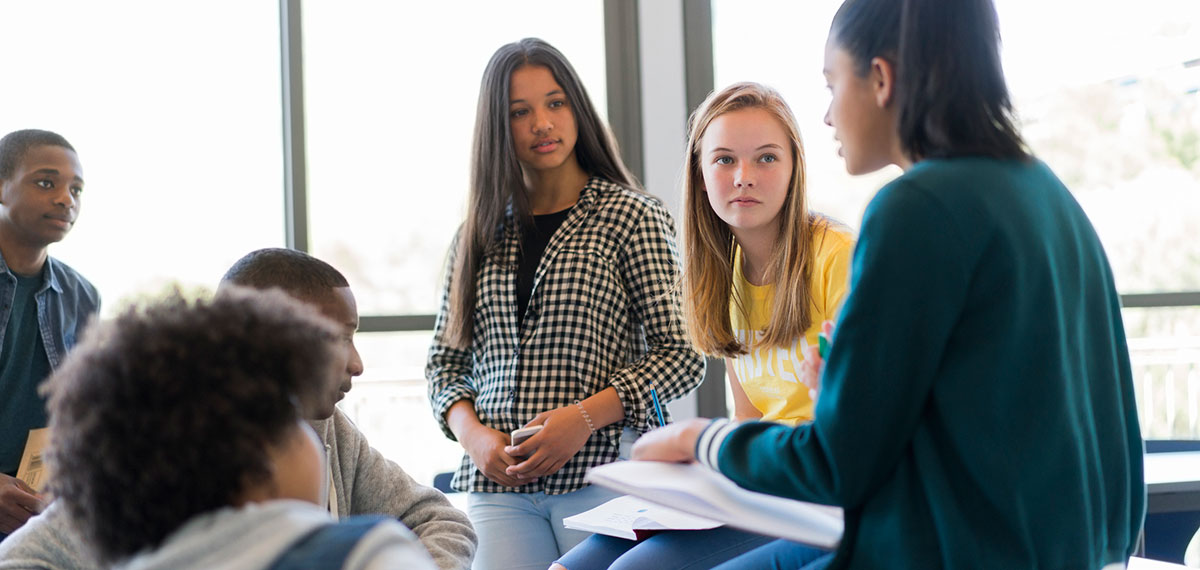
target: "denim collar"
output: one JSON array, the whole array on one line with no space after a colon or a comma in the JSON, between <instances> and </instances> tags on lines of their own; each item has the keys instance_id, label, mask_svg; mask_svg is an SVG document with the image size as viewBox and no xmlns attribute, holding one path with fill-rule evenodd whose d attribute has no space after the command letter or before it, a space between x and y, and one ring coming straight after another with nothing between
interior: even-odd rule
<instances>
[{"instance_id":1,"label":"denim collar","mask_svg":"<svg viewBox=\"0 0 1200 570\"><path fill-rule=\"evenodd\" d=\"M41 271L43 278L42 285L35 294L39 295L48 289L52 289L57 293L61 294L63 291L59 277L61 270L57 267L55 259L47 254L45 262ZM0 252L0 268L3 272L11 275L12 272L2 254Z\"/></svg>"}]
</instances>

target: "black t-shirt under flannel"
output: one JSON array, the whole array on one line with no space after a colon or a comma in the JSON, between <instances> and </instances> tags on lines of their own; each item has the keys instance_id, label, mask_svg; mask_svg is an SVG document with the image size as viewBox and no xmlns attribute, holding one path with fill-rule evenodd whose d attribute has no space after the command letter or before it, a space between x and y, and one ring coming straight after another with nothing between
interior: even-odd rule
<instances>
[{"instance_id":1,"label":"black t-shirt under flannel","mask_svg":"<svg viewBox=\"0 0 1200 570\"><path fill-rule=\"evenodd\" d=\"M521 227L521 252L517 275L516 291L517 301L517 313L518 325L522 322L532 291L535 279L535 274L542 256L552 236L567 218L573 208L569 207L564 210L549 214L532 216L532 221L530 225Z\"/></svg>"}]
</instances>

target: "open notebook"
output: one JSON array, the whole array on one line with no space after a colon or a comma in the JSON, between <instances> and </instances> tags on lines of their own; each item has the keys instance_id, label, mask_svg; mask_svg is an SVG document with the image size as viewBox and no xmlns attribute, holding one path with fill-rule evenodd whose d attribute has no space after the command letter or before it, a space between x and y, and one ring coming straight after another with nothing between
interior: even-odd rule
<instances>
[{"instance_id":1,"label":"open notebook","mask_svg":"<svg viewBox=\"0 0 1200 570\"><path fill-rule=\"evenodd\" d=\"M699 530L720 527L723 523L676 510L629 495L624 495L585 512L563 519L563 523L566 528L607 535L630 540L641 540L663 530Z\"/></svg>"},{"instance_id":2,"label":"open notebook","mask_svg":"<svg viewBox=\"0 0 1200 570\"><path fill-rule=\"evenodd\" d=\"M842 509L788 499L743 489L722 475L697 464L679 464L645 461L619 461L593 468L586 476L589 482L680 511L760 534L782 538L826 549L834 549L840 541L843 531Z\"/></svg>"}]
</instances>

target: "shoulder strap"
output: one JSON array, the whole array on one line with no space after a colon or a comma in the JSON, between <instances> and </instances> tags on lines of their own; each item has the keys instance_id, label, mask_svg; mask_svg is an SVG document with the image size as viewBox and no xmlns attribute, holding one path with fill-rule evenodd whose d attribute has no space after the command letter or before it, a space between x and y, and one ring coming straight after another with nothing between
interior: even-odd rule
<instances>
[{"instance_id":1,"label":"shoulder strap","mask_svg":"<svg viewBox=\"0 0 1200 570\"><path fill-rule=\"evenodd\" d=\"M330 523L317 528L294 543L270 566L267 570L297 570L317 568L328 569L337 569L342 568L347 557L363 536L380 523L391 518L383 515L363 515L349 517L337 523Z\"/></svg>"}]
</instances>

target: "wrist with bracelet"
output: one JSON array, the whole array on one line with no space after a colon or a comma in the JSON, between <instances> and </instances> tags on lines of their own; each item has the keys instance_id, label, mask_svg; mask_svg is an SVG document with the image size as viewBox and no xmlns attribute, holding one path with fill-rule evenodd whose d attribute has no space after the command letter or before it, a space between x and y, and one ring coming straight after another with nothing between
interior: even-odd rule
<instances>
[{"instance_id":1,"label":"wrist with bracelet","mask_svg":"<svg viewBox=\"0 0 1200 570\"><path fill-rule=\"evenodd\" d=\"M593 435L596 431L596 428L588 412L580 400L575 400L574 403L580 412L587 425L587 426Z\"/></svg>"}]
</instances>

